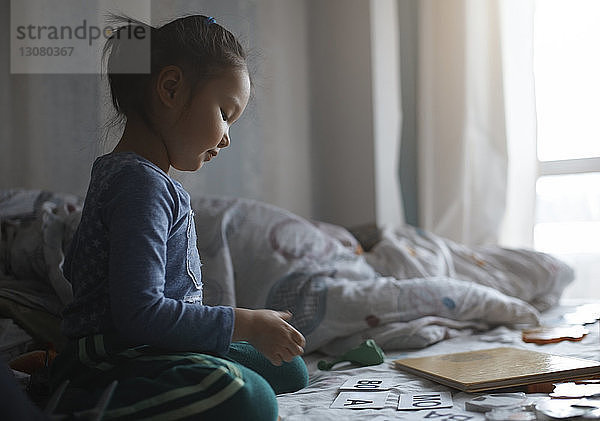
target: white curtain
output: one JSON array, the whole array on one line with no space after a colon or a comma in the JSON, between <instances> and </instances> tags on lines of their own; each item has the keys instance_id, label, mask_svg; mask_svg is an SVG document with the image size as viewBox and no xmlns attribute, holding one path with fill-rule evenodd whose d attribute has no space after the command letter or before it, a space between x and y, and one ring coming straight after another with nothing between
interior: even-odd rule
<instances>
[{"instance_id":1,"label":"white curtain","mask_svg":"<svg viewBox=\"0 0 600 421\"><path fill-rule=\"evenodd\" d=\"M533 0L423 0L418 2L419 23L417 112L419 160L419 216L422 227L445 237L467 244L497 243L503 232L503 241L516 243L514 232L532 227L526 219L531 213L533 197L527 183L534 184L531 171L522 172L517 180L513 159L516 141L528 155L533 151L523 145L535 145L532 54ZM524 192L531 203L515 203L515 198ZM525 162L535 162L535 156L518 156ZM519 206L529 206L529 211L519 211ZM518 43L511 30L519 34ZM520 111L516 116L514 106Z\"/></svg>"}]
</instances>

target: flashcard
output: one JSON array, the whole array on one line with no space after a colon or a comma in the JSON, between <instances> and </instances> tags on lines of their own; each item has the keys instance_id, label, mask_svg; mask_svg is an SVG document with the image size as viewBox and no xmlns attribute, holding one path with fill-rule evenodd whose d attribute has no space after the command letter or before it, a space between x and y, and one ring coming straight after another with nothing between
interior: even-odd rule
<instances>
[{"instance_id":1,"label":"flashcard","mask_svg":"<svg viewBox=\"0 0 600 421\"><path fill-rule=\"evenodd\" d=\"M428 409L447 408L451 408L453 404L451 393L447 392L422 392L424 393L406 394L401 394L399 399L398 410L417 410Z\"/></svg>"},{"instance_id":2,"label":"flashcard","mask_svg":"<svg viewBox=\"0 0 600 421\"><path fill-rule=\"evenodd\" d=\"M467 411L482 412L484 413L496 409L502 408L506 409L516 407L524 406L529 403L525 393L519 392L513 393L496 393L478 396L470 400L465 402L465 408Z\"/></svg>"},{"instance_id":3,"label":"flashcard","mask_svg":"<svg viewBox=\"0 0 600 421\"><path fill-rule=\"evenodd\" d=\"M398 385L398 380L387 378L377 378L361 376L355 376L348 379L340 388L340 390L368 391L388 390Z\"/></svg>"},{"instance_id":4,"label":"flashcard","mask_svg":"<svg viewBox=\"0 0 600 421\"><path fill-rule=\"evenodd\" d=\"M511 409L493 409L485 413L486 421L504 421L508 420L529 421L535 421L538 419L535 412L535 407L531 410L524 410L520 408L516 407Z\"/></svg>"},{"instance_id":5,"label":"flashcard","mask_svg":"<svg viewBox=\"0 0 600 421\"><path fill-rule=\"evenodd\" d=\"M389 392L340 392L337 397L331 405L330 408L357 409L380 409L384 408Z\"/></svg>"}]
</instances>

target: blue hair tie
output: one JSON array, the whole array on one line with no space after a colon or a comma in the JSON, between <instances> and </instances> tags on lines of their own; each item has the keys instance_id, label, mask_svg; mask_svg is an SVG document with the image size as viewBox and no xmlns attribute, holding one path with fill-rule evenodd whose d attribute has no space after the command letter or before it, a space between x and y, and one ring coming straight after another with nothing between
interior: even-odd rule
<instances>
[{"instance_id":1,"label":"blue hair tie","mask_svg":"<svg viewBox=\"0 0 600 421\"><path fill-rule=\"evenodd\" d=\"M209 24L216 23L216 21L214 17L207 17L207 23Z\"/></svg>"}]
</instances>

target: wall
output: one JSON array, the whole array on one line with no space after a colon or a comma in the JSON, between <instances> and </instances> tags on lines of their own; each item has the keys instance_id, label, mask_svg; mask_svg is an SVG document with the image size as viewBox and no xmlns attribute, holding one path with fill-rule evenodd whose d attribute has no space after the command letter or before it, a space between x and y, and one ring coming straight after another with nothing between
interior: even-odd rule
<instances>
[{"instance_id":1,"label":"wall","mask_svg":"<svg viewBox=\"0 0 600 421\"><path fill-rule=\"evenodd\" d=\"M230 129L231 146L222 152L217 159L208 163L200 170L194 173L171 171L171 175L182 183L192 196L215 195L238 196L273 203L286 208L295 205L270 194L266 174L279 164L268 154L274 140L265 135L265 130L273 116L268 115L270 109L262 109L262 103L265 73L270 70L272 57L271 52L262 48L259 21L260 14L264 12L265 1L230 0L226 1L214 0L193 1L189 0L166 1L162 0L152 0L152 18L155 25L175 17L188 14L207 14L213 16L217 22L235 34L248 52L250 69L255 87L255 95L249 103L243 115Z\"/></svg>"},{"instance_id":2,"label":"wall","mask_svg":"<svg viewBox=\"0 0 600 421\"><path fill-rule=\"evenodd\" d=\"M347 225L375 222L395 224L402 220L397 182L397 166L400 123L396 0L203 0L152 0L152 23L159 24L181 14L209 13L239 36L250 53L250 66L254 77L255 95L242 118L231 130L232 146L198 173L173 173L193 195L215 194L237 196L266 201L304 216ZM110 101L107 96L106 81L95 75L10 75L8 60L1 60L4 67L0 79L0 87L5 93L0 104L3 117L0 150L0 188L23 187L64 191L84 195L89 178L91 164L96 156L112 149L121 132L114 130L105 137L101 124L110 116ZM8 2L3 2L1 57L8 58L10 24Z\"/></svg>"},{"instance_id":3,"label":"wall","mask_svg":"<svg viewBox=\"0 0 600 421\"><path fill-rule=\"evenodd\" d=\"M306 2L295 0L261 0L249 2L245 0L205 0L201 2L186 0L167 2L163 0L154 0L152 4L152 16L154 24L188 13L210 13L221 24L235 33L248 52L248 60L253 83L254 93L242 117L231 129L232 145L220 155L218 160L209 163L196 173L186 173L171 171L172 176L179 180L193 196L212 194L244 197L267 202L292 211L304 217L312 217L312 201L310 159L310 125L308 99L309 95L308 79Z\"/></svg>"},{"instance_id":4,"label":"wall","mask_svg":"<svg viewBox=\"0 0 600 421\"><path fill-rule=\"evenodd\" d=\"M310 158L311 147L309 102L308 53L307 2L294 0L261 0L258 4L258 42L264 63L261 82L257 89L256 101L263 117L263 131L267 145L264 151L266 160L270 163L265 169L263 175L264 194L267 201L306 217L312 216L312 182Z\"/></svg>"},{"instance_id":5,"label":"wall","mask_svg":"<svg viewBox=\"0 0 600 421\"><path fill-rule=\"evenodd\" d=\"M399 64L397 60L397 44L390 38L397 34L397 13L385 13L394 10L395 1L333 0L308 0L310 15L309 23L310 106L312 146L313 202L313 214L316 218L349 226L372 222L398 224L402 219L398 196L396 160L398 156L400 114L398 102L399 90ZM373 48L381 43L381 48Z\"/></svg>"},{"instance_id":6,"label":"wall","mask_svg":"<svg viewBox=\"0 0 600 421\"><path fill-rule=\"evenodd\" d=\"M1 29L0 34L0 114L0 188L23 188L58 189L84 195L86 189L90 165L98 151L98 119L95 100L98 96L98 88L95 75L77 74L73 75L55 74L10 74L10 2L3 0L0 4Z\"/></svg>"}]
</instances>

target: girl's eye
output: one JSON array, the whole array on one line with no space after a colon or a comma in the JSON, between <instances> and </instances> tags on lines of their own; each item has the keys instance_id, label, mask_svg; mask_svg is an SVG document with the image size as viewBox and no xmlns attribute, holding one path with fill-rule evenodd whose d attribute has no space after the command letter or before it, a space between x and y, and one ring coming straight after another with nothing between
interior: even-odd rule
<instances>
[{"instance_id":1,"label":"girl's eye","mask_svg":"<svg viewBox=\"0 0 600 421\"><path fill-rule=\"evenodd\" d=\"M223 120L224 121L228 121L228 118L226 114L222 109L221 111L221 116Z\"/></svg>"}]
</instances>

